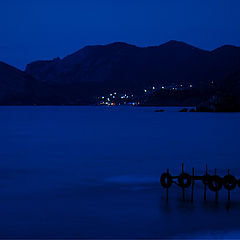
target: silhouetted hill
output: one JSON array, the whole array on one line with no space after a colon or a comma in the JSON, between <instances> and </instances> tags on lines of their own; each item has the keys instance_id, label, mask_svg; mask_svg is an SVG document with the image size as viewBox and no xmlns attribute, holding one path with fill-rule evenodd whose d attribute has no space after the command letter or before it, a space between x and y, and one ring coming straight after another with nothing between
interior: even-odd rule
<instances>
[{"instance_id":1,"label":"silhouetted hill","mask_svg":"<svg viewBox=\"0 0 240 240\"><path fill-rule=\"evenodd\" d=\"M236 72L230 75L222 81L220 82L218 92L222 93L220 94L225 94L230 95L234 97L240 106L240 67L239 70Z\"/></svg>"},{"instance_id":2,"label":"silhouetted hill","mask_svg":"<svg viewBox=\"0 0 240 240\"><path fill-rule=\"evenodd\" d=\"M2 62L0 62L0 90L1 88L0 95L0 104L3 105L19 105L32 104L33 100L33 88L35 83L33 78L24 72L21 71L17 69Z\"/></svg>"},{"instance_id":3,"label":"silhouetted hill","mask_svg":"<svg viewBox=\"0 0 240 240\"><path fill-rule=\"evenodd\" d=\"M100 46L89 46L84 48L77 52L62 59L55 59L52 61L39 61L32 63L27 66L26 71L37 79L43 81L65 84L79 83L100 82L110 88L138 88L164 82L168 83L184 81L193 81L197 77L193 75L199 70L198 63L204 64L204 60L210 53L193 47L181 42L171 41L158 47L141 48L123 43L116 43Z\"/></svg>"},{"instance_id":4,"label":"silhouetted hill","mask_svg":"<svg viewBox=\"0 0 240 240\"><path fill-rule=\"evenodd\" d=\"M169 105L196 104L203 98L209 97L224 84L226 90L226 79L230 78L229 83L233 82L230 76L235 73L240 71L240 47L226 45L211 51L205 51L180 41L170 41L159 46L151 47L139 47L120 42L105 45L89 46L85 47L74 53L62 59L58 58L51 60L34 62L27 65L25 73L3 63L0 64L0 85L2 89L0 100L1 104L9 103L18 104L32 103L49 105L53 104L59 105L64 104L91 104L95 102L97 96L114 91L123 92L127 91L137 95L143 94L143 89L148 88L166 86L185 84L189 86L193 85L193 90L189 89L174 94L170 91L162 93L161 91L154 93L147 104L152 104L156 105L160 104ZM228 91L234 91L233 87Z\"/></svg>"},{"instance_id":5,"label":"silhouetted hill","mask_svg":"<svg viewBox=\"0 0 240 240\"><path fill-rule=\"evenodd\" d=\"M196 86L201 85L207 85L211 82L216 83L224 79L238 69L240 65L240 48L232 46L224 46L213 51L205 51L182 42L176 41L170 41L157 47L146 47L142 48L120 42L107 45L88 46L62 59L58 58L51 61L37 61L29 64L26 68L26 72L33 76L38 80L52 85L65 86L65 95L86 94L86 89L89 90L88 96L98 95L108 91L117 90L123 91L130 90L135 92L142 91L145 87L185 83L190 83Z\"/></svg>"}]
</instances>

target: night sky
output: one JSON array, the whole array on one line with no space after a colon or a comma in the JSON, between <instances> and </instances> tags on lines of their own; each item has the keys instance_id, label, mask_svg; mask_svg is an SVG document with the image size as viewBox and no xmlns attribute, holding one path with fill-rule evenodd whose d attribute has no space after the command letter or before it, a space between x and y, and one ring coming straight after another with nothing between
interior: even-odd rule
<instances>
[{"instance_id":1,"label":"night sky","mask_svg":"<svg viewBox=\"0 0 240 240\"><path fill-rule=\"evenodd\" d=\"M0 0L0 60L20 68L24 69L25 65L31 61L39 59L50 59L58 56L62 57L75 51L86 45L95 44L104 44L117 41L123 41L140 46L159 45L171 39L184 41L204 49L213 49L225 44L229 44L240 45L240 22L239 18L240 4L240 0Z\"/></svg>"}]
</instances>

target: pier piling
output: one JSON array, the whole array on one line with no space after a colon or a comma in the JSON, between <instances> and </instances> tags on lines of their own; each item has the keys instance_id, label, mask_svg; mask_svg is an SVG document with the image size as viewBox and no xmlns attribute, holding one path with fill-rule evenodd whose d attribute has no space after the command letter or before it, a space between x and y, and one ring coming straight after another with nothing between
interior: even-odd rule
<instances>
[{"instance_id":1,"label":"pier piling","mask_svg":"<svg viewBox=\"0 0 240 240\"><path fill-rule=\"evenodd\" d=\"M230 204L230 190L228 188L228 201ZM228 177L230 174L230 169L228 169Z\"/></svg>"},{"instance_id":2,"label":"pier piling","mask_svg":"<svg viewBox=\"0 0 240 240\"><path fill-rule=\"evenodd\" d=\"M194 201L194 193L195 181L201 181L204 185L204 201L208 200L207 199L207 187L210 191L215 192L215 203L218 204L219 200L219 191L224 187L228 192L227 205L230 206L231 196L231 190L234 190L238 186L240 189L240 180L230 174L230 169L227 170L227 174L224 176L218 176L216 167L213 175L208 175L208 164L206 167L205 174L199 176L195 174L195 168L192 168L192 175L188 173L184 172L184 165L182 162L181 168L181 172L179 176L173 176L169 173L169 169L161 175L160 179L160 183L162 187L166 189L166 202L169 203L169 189L172 184L176 184L178 187L182 188L182 200L185 201L185 188L190 188L192 185L191 192L191 203L195 202Z\"/></svg>"},{"instance_id":3,"label":"pier piling","mask_svg":"<svg viewBox=\"0 0 240 240\"><path fill-rule=\"evenodd\" d=\"M166 191L166 201L168 205L168 193L169 195L168 190L169 188L167 186ZM167 169L167 174L169 174L169 169Z\"/></svg>"},{"instance_id":4,"label":"pier piling","mask_svg":"<svg viewBox=\"0 0 240 240\"><path fill-rule=\"evenodd\" d=\"M207 197L207 186L208 185L204 184L204 201L206 201ZM206 177L208 173L208 167L206 164Z\"/></svg>"},{"instance_id":5,"label":"pier piling","mask_svg":"<svg viewBox=\"0 0 240 240\"><path fill-rule=\"evenodd\" d=\"M193 204L194 198L194 180L192 180L192 192L191 201ZM193 178L191 179L194 179L194 167L192 170L192 176Z\"/></svg>"},{"instance_id":6,"label":"pier piling","mask_svg":"<svg viewBox=\"0 0 240 240\"><path fill-rule=\"evenodd\" d=\"M218 204L218 191L216 191L215 200L216 204ZM215 167L215 176L217 173L217 171Z\"/></svg>"},{"instance_id":7,"label":"pier piling","mask_svg":"<svg viewBox=\"0 0 240 240\"><path fill-rule=\"evenodd\" d=\"M185 200L185 190L183 186L182 188L182 196L184 202ZM184 172L184 164L182 162L182 175Z\"/></svg>"}]
</instances>

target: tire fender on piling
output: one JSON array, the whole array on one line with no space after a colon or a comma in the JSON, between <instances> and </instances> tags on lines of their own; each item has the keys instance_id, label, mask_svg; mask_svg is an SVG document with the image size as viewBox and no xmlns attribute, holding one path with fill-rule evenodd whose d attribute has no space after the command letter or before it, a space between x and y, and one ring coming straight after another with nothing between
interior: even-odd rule
<instances>
[{"instance_id":1,"label":"tire fender on piling","mask_svg":"<svg viewBox=\"0 0 240 240\"><path fill-rule=\"evenodd\" d=\"M214 175L210 177L209 181L208 186L211 191L215 191L216 192L222 189L222 181L221 177L218 176L218 175Z\"/></svg>"},{"instance_id":2,"label":"tire fender on piling","mask_svg":"<svg viewBox=\"0 0 240 240\"><path fill-rule=\"evenodd\" d=\"M160 179L160 182L163 188L167 188L171 187L172 183L173 183L172 178L172 176L168 173L163 173Z\"/></svg>"},{"instance_id":3,"label":"tire fender on piling","mask_svg":"<svg viewBox=\"0 0 240 240\"><path fill-rule=\"evenodd\" d=\"M179 186L183 188L187 188L191 186L192 181L192 177L188 174L186 173L182 173L178 178L178 182Z\"/></svg>"},{"instance_id":4,"label":"tire fender on piling","mask_svg":"<svg viewBox=\"0 0 240 240\"><path fill-rule=\"evenodd\" d=\"M224 188L228 190L232 190L236 188L237 184L237 182L236 178L232 175L228 175L224 176L223 180L223 184Z\"/></svg>"}]
</instances>

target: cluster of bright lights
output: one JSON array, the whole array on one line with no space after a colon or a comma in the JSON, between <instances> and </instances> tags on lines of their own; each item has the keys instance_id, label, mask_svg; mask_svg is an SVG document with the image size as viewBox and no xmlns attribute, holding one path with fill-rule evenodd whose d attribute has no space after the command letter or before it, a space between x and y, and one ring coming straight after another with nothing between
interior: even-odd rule
<instances>
[{"instance_id":1,"label":"cluster of bright lights","mask_svg":"<svg viewBox=\"0 0 240 240\"><path fill-rule=\"evenodd\" d=\"M129 98L130 97L126 94L122 96L121 95L121 99Z\"/></svg>"},{"instance_id":2,"label":"cluster of bright lights","mask_svg":"<svg viewBox=\"0 0 240 240\"><path fill-rule=\"evenodd\" d=\"M144 93L150 93L154 90L159 90L157 89L166 90L164 89L169 90L174 90L174 91L178 90L182 90L183 88L193 88L193 85L191 84L187 85L184 87L182 83L181 85L171 85L167 86L153 87L149 89L144 89Z\"/></svg>"},{"instance_id":3,"label":"cluster of bright lights","mask_svg":"<svg viewBox=\"0 0 240 240\"><path fill-rule=\"evenodd\" d=\"M103 105L107 105L111 106L124 104L122 105L133 105L133 106L141 104L138 102L132 101L134 97L134 95L128 94L125 93L125 94L114 92L112 92L105 96L100 97L101 101L100 104ZM146 95L151 94L151 93L156 91L157 90L166 90L175 91L182 90L190 88L194 88L192 84L184 84L178 85L172 84L174 85L162 86L157 86L159 87L153 86L151 87L143 90Z\"/></svg>"},{"instance_id":4,"label":"cluster of bright lights","mask_svg":"<svg viewBox=\"0 0 240 240\"><path fill-rule=\"evenodd\" d=\"M100 102L100 105L115 106L115 103L111 102Z\"/></svg>"},{"instance_id":5,"label":"cluster of bright lights","mask_svg":"<svg viewBox=\"0 0 240 240\"><path fill-rule=\"evenodd\" d=\"M102 96L98 99L101 99L100 103L98 104L102 105L106 105L111 106L124 104L125 105L132 105L134 106L140 104L137 102L130 102L134 97L134 95L125 94L121 94L116 92L112 93L109 93L109 94L105 96ZM120 99L120 103L119 101Z\"/></svg>"},{"instance_id":6,"label":"cluster of bright lights","mask_svg":"<svg viewBox=\"0 0 240 240\"><path fill-rule=\"evenodd\" d=\"M156 90L157 89L154 85L151 89L150 87L150 90L144 89L144 91L146 94L149 90L149 92L152 90Z\"/></svg>"}]
</instances>

